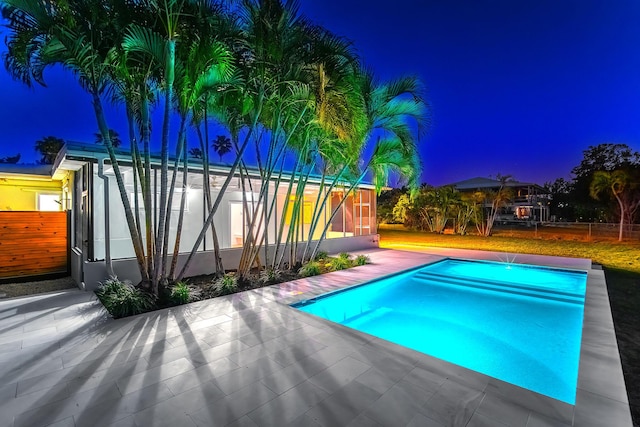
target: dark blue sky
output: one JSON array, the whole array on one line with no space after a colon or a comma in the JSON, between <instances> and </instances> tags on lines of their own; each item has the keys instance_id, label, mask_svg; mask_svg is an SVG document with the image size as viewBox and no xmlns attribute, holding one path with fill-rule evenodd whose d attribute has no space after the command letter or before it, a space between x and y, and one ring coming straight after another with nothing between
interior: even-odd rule
<instances>
[{"instance_id":1,"label":"dark blue sky","mask_svg":"<svg viewBox=\"0 0 640 427\"><path fill-rule=\"evenodd\" d=\"M541 183L560 177L569 178L571 168L579 163L584 148L604 142L620 142L640 151L640 1L554 0L415 0L376 1L372 0L302 0L301 9L310 19L351 40L366 62L383 80L408 73L419 75L427 87L432 108L433 126L430 135L420 142L424 167L423 180L436 185L479 176L510 174L519 180ZM0 69L1 102L0 107L0 157L22 152L24 162L34 161L33 142L47 134L69 139L93 141L96 124L89 100L69 74L52 70L47 77L49 87L30 90L11 79ZM126 132L122 111L109 111L110 125L124 136Z\"/></svg>"}]
</instances>

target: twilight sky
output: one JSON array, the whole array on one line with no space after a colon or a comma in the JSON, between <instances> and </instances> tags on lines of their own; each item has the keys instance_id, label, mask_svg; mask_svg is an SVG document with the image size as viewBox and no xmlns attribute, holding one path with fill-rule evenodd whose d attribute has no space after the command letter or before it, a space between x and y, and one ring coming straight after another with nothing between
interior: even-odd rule
<instances>
[{"instance_id":1,"label":"twilight sky","mask_svg":"<svg viewBox=\"0 0 640 427\"><path fill-rule=\"evenodd\" d=\"M625 143L640 152L640 2L633 0L460 0L301 0L301 9L310 19L351 40L367 64L383 79L416 73L427 86L427 96L432 106L433 125L430 134L419 143L424 167L423 181L438 185L479 176L512 174L517 180L543 183L559 177L570 178L570 169L579 163L585 148L604 142ZM47 76L48 88L29 89L11 80L2 67L0 76L0 157L22 153L23 162L35 162L34 141L48 135L75 140L93 141L96 124L89 100L70 74L52 69ZM123 111L111 108L107 111L110 126L124 137L126 130Z\"/></svg>"}]
</instances>

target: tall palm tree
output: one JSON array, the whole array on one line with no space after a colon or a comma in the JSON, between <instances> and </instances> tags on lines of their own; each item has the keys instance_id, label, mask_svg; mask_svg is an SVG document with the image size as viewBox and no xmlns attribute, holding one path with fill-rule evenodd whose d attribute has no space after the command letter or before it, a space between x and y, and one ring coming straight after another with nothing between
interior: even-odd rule
<instances>
[{"instance_id":1,"label":"tall palm tree","mask_svg":"<svg viewBox=\"0 0 640 427\"><path fill-rule=\"evenodd\" d=\"M622 195L629 184L629 174L623 170L617 170L612 172L604 171L599 171L595 172L589 189L591 197L592 197L598 200L603 193L607 193L615 198L618 203L620 211L619 234L618 240L622 241L623 237L623 233L625 213L625 206L622 200Z\"/></svg>"},{"instance_id":2,"label":"tall palm tree","mask_svg":"<svg viewBox=\"0 0 640 427\"><path fill-rule=\"evenodd\" d=\"M410 188L417 188L421 169L417 146L420 137L425 135L430 124L428 105L422 93L421 83L414 77L402 77L386 83L378 83L370 71L364 70L358 74L358 88L363 99L364 123L358 123L353 153L344 165L337 179L344 179L342 174L351 175L348 187L341 201L334 209L324 227L319 240L309 258L314 257L327 233L333 219L349 195L368 174L378 193L387 183L392 172L406 180ZM328 196L323 199L322 206L326 206ZM417 132L412 131L415 125Z\"/></svg>"}]
</instances>

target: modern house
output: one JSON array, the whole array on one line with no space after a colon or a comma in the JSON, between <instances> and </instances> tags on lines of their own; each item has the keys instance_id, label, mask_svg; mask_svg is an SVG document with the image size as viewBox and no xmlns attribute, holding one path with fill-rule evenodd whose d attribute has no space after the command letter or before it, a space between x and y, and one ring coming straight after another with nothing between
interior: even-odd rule
<instances>
[{"instance_id":1,"label":"modern house","mask_svg":"<svg viewBox=\"0 0 640 427\"><path fill-rule=\"evenodd\" d=\"M109 275L106 260L111 259L111 268L118 277L136 283L140 278L121 199L106 149L100 145L72 142L67 142L58 154L54 164L34 170L24 167L23 173L7 170L0 175L12 192L21 192L23 181L43 183L33 194L34 204L10 204L0 198L0 210L18 211L56 209L60 212L67 211L69 220L67 241L69 272L80 288L93 289ZM378 246L375 191L372 185L363 184L351 193L333 217L321 249L330 252L350 251ZM259 170L249 170L252 183L250 188L242 188L239 176L234 176L214 217L225 268L235 268L238 264L246 231L246 222L243 216L243 192L257 199L260 188ZM207 214L201 160L194 160L189 163L188 182L184 223L181 235L179 264L184 260L196 241ZM268 225L268 245L274 245L277 228L284 214L286 227L290 224L291 211L285 213L284 204L290 177L284 177L277 189L275 183L270 183L269 194L276 198L276 214ZM187 276L213 273L213 239L208 232L191 264ZM311 177L305 189L300 236L308 235L310 219L320 188L320 178ZM118 162L131 200L135 194L130 152L117 151ZM230 172L230 167L213 163L210 167L210 184L213 201L217 197L220 185ZM335 186L324 210L319 213L326 223L344 195L344 186ZM153 186L158 186L160 160L152 157ZM176 236L177 214L172 216L169 237L171 248ZM173 197L175 209L179 209L181 197ZM319 238L323 227L318 227L312 238ZM182 172L178 172L178 182L182 182Z\"/></svg>"},{"instance_id":2,"label":"modern house","mask_svg":"<svg viewBox=\"0 0 640 427\"><path fill-rule=\"evenodd\" d=\"M502 207L498 217L502 221L507 221L542 222L549 221L550 217L549 212L549 194L544 188L537 184L524 182L512 181L508 181L503 184L513 192L513 197L506 205ZM471 193L479 191L498 191L502 184L500 181L488 178L478 177L461 181L448 185L463 193Z\"/></svg>"}]
</instances>

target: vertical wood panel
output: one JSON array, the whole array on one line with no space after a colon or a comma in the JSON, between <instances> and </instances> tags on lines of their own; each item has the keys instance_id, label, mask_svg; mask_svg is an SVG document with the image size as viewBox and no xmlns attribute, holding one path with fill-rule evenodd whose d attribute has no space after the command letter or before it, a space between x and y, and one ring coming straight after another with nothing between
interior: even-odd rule
<instances>
[{"instance_id":1,"label":"vertical wood panel","mask_svg":"<svg viewBox=\"0 0 640 427\"><path fill-rule=\"evenodd\" d=\"M47 212L31 211L27 212L7 211L0 211L0 278L28 276L63 272L67 271L67 250L68 240L66 212Z\"/></svg>"}]
</instances>

